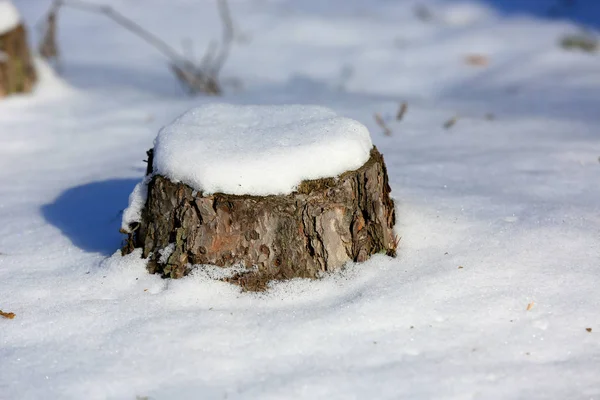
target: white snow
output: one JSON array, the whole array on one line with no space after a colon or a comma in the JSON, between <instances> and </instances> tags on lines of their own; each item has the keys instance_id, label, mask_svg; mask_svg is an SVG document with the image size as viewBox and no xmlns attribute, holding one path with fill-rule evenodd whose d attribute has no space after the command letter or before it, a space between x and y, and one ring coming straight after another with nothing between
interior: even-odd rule
<instances>
[{"instance_id":1,"label":"white snow","mask_svg":"<svg viewBox=\"0 0 600 400\"><path fill-rule=\"evenodd\" d=\"M129 232L131 223L140 222L143 208L144 208L147 198L148 192L148 185L152 176L145 176L134 188L132 192L129 196L129 200L128 207L123 210L123 215L122 219L121 230L125 232Z\"/></svg>"},{"instance_id":2,"label":"white snow","mask_svg":"<svg viewBox=\"0 0 600 400\"><path fill-rule=\"evenodd\" d=\"M0 317L0 400L9 399L272 399L286 398L376 399L599 399L600 305L600 136L600 56L558 47L561 35L579 31L574 23L530 15L507 17L484 2L355 0L229 1L235 24L248 38L248 44L234 47L221 75L243 83L221 98L185 96L158 53L105 17L66 10L59 22L63 82L44 68L37 93L0 100L0 310L17 314L11 321ZM275 284L264 294L241 293L236 287L215 280L221 271L207 267L176 282L148 274L139 250L126 257L119 256L121 215L134 188L146 172L145 155L159 130L186 110L216 101L237 104L319 104L365 125L384 156L397 209L400 250L396 259L379 256L318 281L297 280ZM193 37L197 55L221 32L214 2L148 0L144 1L102 0L178 48L183 37ZM46 0L29 0L16 3L28 28L49 8ZM423 3L435 14L429 22L416 18L413 6ZM471 53L487 57L486 66L467 65L464 60ZM386 137L372 116L379 112L394 133ZM394 120L401 101L409 104L402 122ZM457 122L448 130L442 125L457 114ZM598 2L577 2L581 12ZM541 3L537 0L519 0L514 5Z\"/></svg>"},{"instance_id":3,"label":"white snow","mask_svg":"<svg viewBox=\"0 0 600 400\"><path fill-rule=\"evenodd\" d=\"M368 160L372 144L369 132L365 126L354 120L338 116L334 111L324 107L299 105L277 105L239 106L224 104L209 104L190 110L160 131L155 141L154 172L175 181L181 181L200 191L207 193L219 192L240 195L246 194L253 195L290 194L302 180L334 177L346 171L357 169Z\"/></svg>"},{"instance_id":4,"label":"white snow","mask_svg":"<svg viewBox=\"0 0 600 400\"><path fill-rule=\"evenodd\" d=\"M0 0L0 35L5 33L15 28L20 22L20 16L18 11L12 3L11 0Z\"/></svg>"}]
</instances>

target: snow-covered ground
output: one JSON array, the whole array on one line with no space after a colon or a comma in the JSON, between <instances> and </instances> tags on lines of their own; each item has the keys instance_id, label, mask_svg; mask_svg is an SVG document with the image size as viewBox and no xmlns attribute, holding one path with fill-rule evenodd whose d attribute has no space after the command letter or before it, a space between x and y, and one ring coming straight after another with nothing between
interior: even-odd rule
<instances>
[{"instance_id":1,"label":"snow-covered ground","mask_svg":"<svg viewBox=\"0 0 600 400\"><path fill-rule=\"evenodd\" d=\"M103 17L66 9L59 18L63 81L41 66L43 79L35 95L0 100L0 310L17 314L14 319L0 319L0 399L72 399L375 398L511 398L600 399L600 120L600 55L561 49L557 44L561 35L579 31L573 23L517 14L506 16L480 2L431 0L407 1L363 0L239 0L230 4L241 37L223 71L224 79L239 81L222 98L185 97L158 52ZM147 274L138 252L125 258L112 254L119 248L121 211L145 170L144 157L160 128L191 107L216 101L238 104L318 104L365 124L385 158L398 211L399 258L378 257L317 281L278 282L265 294L240 293L238 288L200 274L172 282ZM213 1L171 0L111 0L106 2L179 48L182 38L191 38L199 58L210 40L220 36L219 20ZM15 1L30 28L48 7L47 1ZM426 5L433 15L425 20L414 15L416 3ZM393 132L387 137L372 116L378 112ZM403 121L394 121L400 102L409 104Z\"/></svg>"}]
</instances>

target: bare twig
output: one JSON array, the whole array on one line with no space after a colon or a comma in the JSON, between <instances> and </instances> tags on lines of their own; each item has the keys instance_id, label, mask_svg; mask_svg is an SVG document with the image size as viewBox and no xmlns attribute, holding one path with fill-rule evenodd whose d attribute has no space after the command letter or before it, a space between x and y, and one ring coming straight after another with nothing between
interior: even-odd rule
<instances>
[{"instance_id":1,"label":"bare twig","mask_svg":"<svg viewBox=\"0 0 600 400\"><path fill-rule=\"evenodd\" d=\"M374 118L378 126L382 128L386 136L390 136L392 135L392 131L391 130L387 125L382 117L379 113L375 113L374 116Z\"/></svg>"},{"instance_id":2,"label":"bare twig","mask_svg":"<svg viewBox=\"0 0 600 400\"><path fill-rule=\"evenodd\" d=\"M216 54L218 48L218 44L215 40L211 40L208 45L204 54L199 64L201 68L206 70L209 69L215 58L215 54Z\"/></svg>"},{"instance_id":3,"label":"bare twig","mask_svg":"<svg viewBox=\"0 0 600 400\"><path fill-rule=\"evenodd\" d=\"M58 47L56 42L57 32L57 17L58 5L54 4L49 11L45 20L44 30L42 36L38 49L39 52L42 57L48 60L58 61L59 53Z\"/></svg>"},{"instance_id":4,"label":"bare twig","mask_svg":"<svg viewBox=\"0 0 600 400\"><path fill-rule=\"evenodd\" d=\"M218 53L211 67L211 71L214 75L218 75L225 62L228 57L234 37L233 21L232 20L228 4L226 0L218 0L217 3L223 27L221 45Z\"/></svg>"},{"instance_id":5,"label":"bare twig","mask_svg":"<svg viewBox=\"0 0 600 400\"><path fill-rule=\"evenodd\" d=\"M62 7L68 7L92 13L105 15L119 25L137 36L155 48L169 59L169 65L174 74L190 94L201 92L209 94L220 94L222 90L219 81L219 73L228 57L234 36L233 24L228 5L226 0L217 0L220 16L223 23L222 41L220 47L212 42L199 65L194 61L189 51L187 57L179 52L160 38L109 6L93 4L80 0L54 0L45 18L45 27L39 50L41 56L47 59L57 59L59 54L56 38L56 23L58 11Z\"/></svg>"},{"instance_id":6,"label":"bare twig","mask_svg":"<svg viewBox=\"0 0 600 400\"><path fill-rule=\"evenodd\" d=\"M403 118L407 110L408 106L406 102L403 102L400 106L400 107L397 113L396 118L397 121L401 121Z\"/></svg>"}]
</instances>

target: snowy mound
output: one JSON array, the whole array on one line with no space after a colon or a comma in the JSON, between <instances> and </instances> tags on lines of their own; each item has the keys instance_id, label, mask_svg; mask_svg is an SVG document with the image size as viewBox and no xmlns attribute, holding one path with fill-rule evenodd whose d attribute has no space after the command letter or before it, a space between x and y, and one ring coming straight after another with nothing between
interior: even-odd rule
<instances>
[{"instance_id":1,"label":"snowy mound","mask_svg":"<svg viewBox=\"0 0 600 400\"><path fill-rule=\"evenodd\" d=\"M346 171L357 169L368 160L372 146L370 135L366 127L354 120L338 116L332 110L322 107L297 105L275 106L238 106L222 104L213 104L192 109L161 130L155 141L154 156L154 173L162 175L174 181L180 181L206 193L218 192L241 195L245 194L254 195L287 194L293 192L302 180L334 177Z\"/></svg>"},{"instance_id":2,"label":"snowy mound","mask_svg":"<svg viewBox=\"0 0 600 400\"><path fill-rule=\"evenodd\" d=\"M15 28L20 22L20 16L17 10L11 2L10 0L0 0L0 34L3 34Z\"/></svg>"}]
</instances>

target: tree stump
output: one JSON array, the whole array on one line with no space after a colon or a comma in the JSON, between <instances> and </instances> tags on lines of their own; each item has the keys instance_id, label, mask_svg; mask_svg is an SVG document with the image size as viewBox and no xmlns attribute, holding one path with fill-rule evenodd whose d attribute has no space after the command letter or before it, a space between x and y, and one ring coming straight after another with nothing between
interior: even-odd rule
<instances>
[{"instance_id":1,"label":"tree stump","mask_svg":"<svg viewBox=\"0 0 600 400\"><path fill-rule=\"evenodd\" d=\"M123 253L128 254L135 248L143 248L143 258L149 257L148 270L166 277L179 278L190 272L193 264L209 264L228 267L240 264L253 270L233 276L229 281L239 284L246 290L264 290L268 281L296 278L316 278L323 272L338 269L350 261L363 262L376 252L396 256L397 239L394 234L395 212L384 159L374 146L368 162L358 170L347 172L336 178L303 181L296 192L283 196L244 196L219 193L207 196L182 183L175 183L159 175L152 176L148 185L148 195L141 222L131 229ZM148 173L152 171L150 156Z\"/></svg>"},{"instance_id":2,"label":"tree stump","mask_svg":"<svg viewBox=\"0 0 600 400\"><path fill-rule=\"evenodd\" d=\"M336 116L332 111L318 107L290 106L240 106L214 105L190 111L160 132L153 149L148 152L148 165L146 177L130 196L130 207L125 211L122 232L129 234L121 253L127 254L138 248L142 248L142 257L149 258L148 269L165 277L181 278L199 264L243 268L225 280L241 285L245 290L265 290L269 281L296 278L317 278L325 272L338 269L348 262L363 262L376 252L395 256L398 243L394 233L395 211L383 156L371 143L367 129L358 122ZM285 186L294 180L278 169L289 167L272 161L281 159L281 152L295 172L301 171L306 176L325 176L322 167L306 157L341 168L353 165L359 168L325 178L300 180L297 185ZM281 186L269 187L268 173L274 181L282 177ZM239 158L248 155L248 147L255 150L240 165ZM260 195L266 188L281 193ZM205 192L201 187L210 188L213 192ZM221 149L223 156L213 157ZM254 186L242 187L252 181Z\"/></svg>"},{"instance_id":3,"label":"tree stump","mask_svg":"<svg viewBox=\"0 0 600 400\"><path fill-rule=\"evenodd\" d=\"M4 97L14 93L23 93L31 91L36 81L36 73L27 42L27 37L25 27L20 22L6 31L0 28L0 97ZM14 13L17 19L16 10L10 2L2 2L0 5L0 12L7 13ZM8 18L6 14L2 17Z\"/></svg>"}]
</instances>

